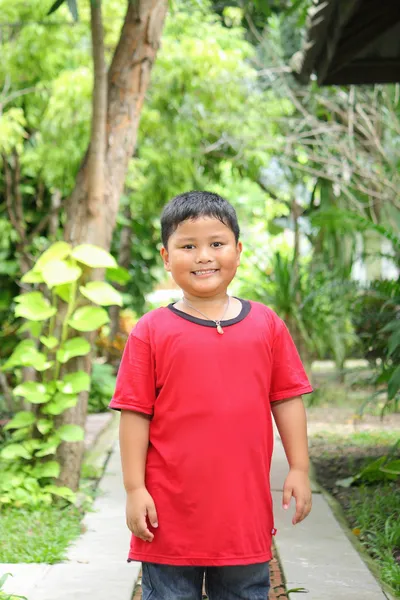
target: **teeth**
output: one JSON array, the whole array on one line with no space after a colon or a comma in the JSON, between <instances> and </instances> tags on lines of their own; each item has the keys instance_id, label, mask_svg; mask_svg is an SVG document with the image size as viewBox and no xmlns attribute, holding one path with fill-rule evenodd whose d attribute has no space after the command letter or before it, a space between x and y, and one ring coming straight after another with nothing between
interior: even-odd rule
<instances>
[{"instance_id":1,"label":"teeth","mask_svg":"<svg viewBox=\"0 0 400 600\"><path fill-rule=\"evenodd\" d=\"M195 271L194 273L197 275L206 274L210 274L216 272L216 270L203 270L199 271Z\"/></svg>"}]
</instances>

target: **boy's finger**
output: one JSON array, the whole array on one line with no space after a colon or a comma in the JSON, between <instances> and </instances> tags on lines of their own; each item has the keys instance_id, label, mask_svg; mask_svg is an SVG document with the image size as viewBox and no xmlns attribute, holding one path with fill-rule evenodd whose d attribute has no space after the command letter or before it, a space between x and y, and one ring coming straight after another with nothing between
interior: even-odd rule
<instances>
[{"instance_id":1,"label":"boy's finger","mask_svg":"<svg viewBox=\"0 0 400 600\"><path fill-rule=\"evenodd\" d=\"M284 487L283 492L283 498L282 502L283 506L284 509L288 509L289 507L292 495L292 491L293 491L291 487Z\"/></svg>"},{"instance_id":2,"label":"boy's finger","mask_svg":"<svg viewBox=\"0 0 400 600\"><path fill-rule=\"evenodd\" d=\"M303 516L305 509L306 505L304 501L297 500L296 503L296 511L293 519L292 522L294 524L301 522L304 517Z\"/></svg>"},{"instance_id":3,"label":"boy's finger","mask_svg":"<svg viewBox=\"0 0 400 600\"><path fill-rule=\"evenodd\" d=\"M151 504L147 506L147 513L150 524L155 528L159 527L158 526L158 521L156 509L154 504Z\"/></svg>"},{"instance_id":4,"label":"boy's finger","mask_svg":"<svg viewBox=\"0 0 400 600\"><path fill-rule=\"evenodd\" d=\"M148 528L147 529L146 518L143 514L143 517L137 523L135 528L134 535L135 535L144 541L152 541L154 537L154 534L150 532Z\"/></svg>"}]
</instances>

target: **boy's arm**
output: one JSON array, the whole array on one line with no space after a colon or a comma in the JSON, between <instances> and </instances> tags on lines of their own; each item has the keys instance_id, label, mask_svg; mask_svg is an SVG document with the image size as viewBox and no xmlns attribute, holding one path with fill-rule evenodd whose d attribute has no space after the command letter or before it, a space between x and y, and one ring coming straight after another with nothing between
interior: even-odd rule
<instances>
[{"instance_id":1,"label":"boy's arm","mask_svg":"<svg viewBox=\"0 0 400 600\"><path fill-rule=\"evenodd\" d=\"M156 509L152 498L145 487L145 470L149 440L150 417L141 413L126 410L122 410L120 424L120 449L124 484L127 494L127 506L126 513L128 526L132 533L145 541L152 541L155 535L147 528L146 515L150 522L153 527L158 527Z\"/></svg>"},{"instance_id":2,"label":"boy's arm","mask_svg":"<svg viewBox=\"0 0 400 600\"><path fill-rule=\"evenodd\" d=\"M288 509L292 495L296 501L296 512L292 521L294 525L302 520L310 513L312 501L310 485L308 473L309 469L309 463L307 433L306 414L301 396L271 403L271 408L284 448L290 469L284 485L283 496L283 508Z\"/></svg>"}]
</instances>

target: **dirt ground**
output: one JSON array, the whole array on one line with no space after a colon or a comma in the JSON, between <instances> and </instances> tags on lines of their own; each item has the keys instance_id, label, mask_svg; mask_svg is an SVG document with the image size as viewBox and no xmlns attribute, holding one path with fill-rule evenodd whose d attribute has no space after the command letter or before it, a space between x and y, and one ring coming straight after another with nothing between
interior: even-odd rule
<instances>
[{"instance_id":1,"label":"dirt ground","mask_svg":"<svg viewBox=\"0 0 400 600\"><path fill-rule=\"evenodd\" d=\"M398 430L400 436L400 413L394 414L388 414L384 416L383 421L379 415L366 414L360 419L357 414L355 407L351 405L347 406L321 405L307 408L308 430L310 435L325 431L340 434L350 433L358 431Z\"/></svg>"}]
</instances>

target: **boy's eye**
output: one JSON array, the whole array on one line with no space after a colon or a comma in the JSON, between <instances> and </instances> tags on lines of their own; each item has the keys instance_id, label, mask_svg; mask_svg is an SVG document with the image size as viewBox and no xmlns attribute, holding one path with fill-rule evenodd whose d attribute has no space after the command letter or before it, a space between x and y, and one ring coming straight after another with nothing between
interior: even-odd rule
<instances>
[{"instance_id":1,"label":"boy's eye","mask_svg":"<svg viewBox=\"0 0 400 600\"><path fill-rule=\"evenodd\" d=\"M189 250L195 247L193 246L195 245L189 244L186 245L182 247L185 249L189 249Z\"/></svg>"},{"instance_id":2,"label":"boy's eye","mask_svg":"<svg viewBox=\"0 0 400 600\"><path fill-rule=\"evenodd\" d=\"M221 247L222 245L222 243L220 242L213 242L212 245L214 247Z\"/></svg>"}]
</instances>

